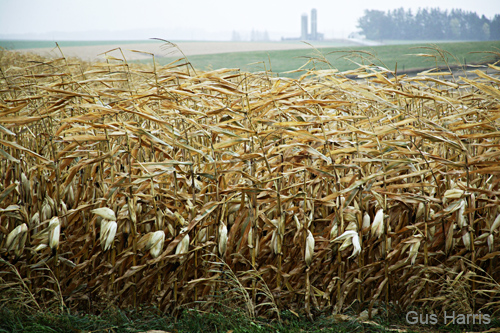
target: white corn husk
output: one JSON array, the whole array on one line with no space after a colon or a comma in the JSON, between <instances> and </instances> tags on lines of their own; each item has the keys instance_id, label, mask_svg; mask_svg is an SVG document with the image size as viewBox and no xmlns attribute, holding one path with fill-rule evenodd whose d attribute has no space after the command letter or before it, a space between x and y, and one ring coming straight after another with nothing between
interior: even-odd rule
<instances>
[{"instance_id":1,"label":"white corn husk","mask_svg":"<svg viewBox=\"0 0 500 333\"><path fill-rule=\"evenodd\" d=\"M67 217L68 213L67 207L64 201L61 200L61 207L60 216L62 216L61 221L60 219L60 224L62 227L66 227L68 223L67 221Z\"/></svg>"},{"instance_id":2,"label":"white corn husk","mask_svg":"<svg viewBox=\"0 0 500 333\"><path fill-rule=\"evenodd\" d=\"M31 187L30 183L28 179L24 173L25 172L22 172L21 177L21 182L23 189L23 195L26 197L30 195L31 193Z\"/></svg>"},{"instance_id":3,"label":"white corn husk","mask_svg":"<svg viewBox=\"0 0 500 333\"><path fill-rule=\"evenodd\" d=\"M371 227L371 233L373 237L375 235L378 239L384 232L384 213L383 209L379 209L376 214L372 224Z\"/></svg>"},{"instance_id":4,"label":"white corn husk","mask_svg":"<svg viewBox=\"0 0 500 333\"><path fill-rule=\"evenodd\" d=\"M350 259L354 257L360 253L361 249L361 248L359 236L357 233L352 238L353 251L350 257L347 258Z\"/></svg>"},{"instance_id":5,"label":"white corn husk","mask_svg":"<svg viewBox=\"0 0 500 333\"><path fill-rule=\"evenodd\" d=\"M347 230L349 231L346 231L341 235L337 237L333 240L331 241L334 242L340 240L345 240L343 239L351 238L355 235L357 235L357 232L352 230Z\"/></svg>"},{"instance_id":6,"label":"white corn husk","mask_svg":"<svg viewBox=\"0 0 500 333\"><path fill-rule=\"evenodd\" d=\"M157 258L160 254L163 248L165 238L165 234L164 231L160 230L152 233L146 245L146 250L149 250L151 255L153 258Z\"/></svg>"},{"instance_id":7,"label":"white corn husk","mask_svg":"<svg viewBox=\"0 0 500 333\"><path fill-rule=\"evenodd\" d=\"M190 239L189 234L186 234L182 239L177 245L175 253L176 255L183 254L187 253L189 248ZM188 228L185 228L181 229L181 232L185 232L187 229Z\"/></svg>"},{"instance_id":8,"label":"white corn husk","mask_svg":"<svg viewBox=\"0 0 500 333\"><path fill-rule=\"evenodd\" d=\"M311 265L314 252L315 242L315 240L312 234L308 229L307 231L306 245L305 254L305 259L306 265L309 267Z\"/></svg>"},{"instance_id":9,"label":"white corn husk","mask_svg":"<svg viewBox=\"0 0 500 333\"><path fill-rule=\"evenodd\" d=\"M465 247L469 250L471 249L471 240L470 233L468 232L466 232L462 237L463 242Z\"/></svg>"},{"instance_id":10,"label":"white corn husk","mask_svg":"<svg viewBox=\"0 0 500 333\"><path fill-rule=\"evenodd\" d=\"M182 227L188 226L186 225L188 224L182 215L177 212L175 212L174 215L177 220L178 224Z\"/></svg>"},{"instance_id":11,"label":"white corn husk","mask_svg":"<svg viewBox=\"0 0 500 333\"><path fill-rule=\"evenodd\" d=\"M493 234L489 234L489 235L487 239L487 243L489 252L493 252L494 248L494 238Z\"/></svg>"},{"instance_id":12,"label":"white corn husk","mask_svg":"<svg viewBox=\"0 0 500 333\"><path fill-rule=\"evenodd\" d=\"M116 217L115 212L111 209L106 207L103 207L99 208L91 210L91 212L101 217L106 220L112 221L116 221Z\"/></svg>"},{"instance_id":13,"label":"white corn husk","mask_svg":"<svg viewBox=\"0 0 500 333\"><path fill-rule=\"evenodd\" d=\"M356 231L358 230L358 226L356 222L352 221L353 222L350 222L346 228L346 230L352 230Z\"/></svg>"},{"instance_id":14,"label":"white corn husk","mask_svg":"<svg viewBox=\"0 0 500 333\"><path fill-rule=\"evenodd\" d=\"M36 212L31 218L29 224L30 227L36 234L38 226L40 223L40 216L39 212Z\"/></svg>"},{"instance_id":15,"label":"white corn husk","mask_svg":"<svg viewBox=\"0 0 500 333\"><path fill-rule=\"evenodd\" d=\"M462 197L464 195L465 191L460 189L451 189L446 191L445 190L444 197L446 199L458 199Z\"/></svg>"},{"instance_id":16,"label":"white corn husk","mask_svg":"<svg viewBox=\"0 0 500 333\"><path fill-rule=\"evenodd\" d=\"M433 238L435 235L436 230L436 226L432 225L434 226L429 227L429 232L430 238Z\"/></svg>"},{"instance_id":17,"label":"white corn husk","mask_svg":"<svg viewBox=\"0 0 500 333\"><path fill-rule=\"evenodd\" d=\"M349 223L353 222L357 222L357 218L355 214L356 213L348 212L344 212L344 216L343 214L344 220L345 222L349 222Z\"/></svg>"},{"instance_id":18,"label":"white corn husk","mask_svg":"<svg viewBox=\"0 0 500 333\"><path fill-rule=\"evenodd\" d=\"M299 218L295 215L293 215L293 220L294 218L295 225L297 229L297 232L300 232L301 228L302 230L302 225L298 219Z\"/></svg>"},{"instance_id":19,"label":"white corn husk","mask_svg":"<svg viewBox=\"0 0 500 333\"><path fill-rule=\"evenodd\" d=\"M334 239L332 242L334 242L338 240L343 240L347 241L348 240L352 243L353 247L354 247L352 255L348 258L351 258L355 256L361 251L361 247L358 233L356 231L352 230L347 230L349 231L346 231L341 235ZM345 241L339 250L340 252L346 242Z\"/></svg>"},{"instance_id":20,"label":"white corn husk","mask_svg":"<svg viewBox=\"0 0 500 333\"><path fill-rule=\"evenodd\" d=\"M174 213L168 208L165 208L164 215L165 216L172 222L175 222L176 221L176 217Z\"/></svg>"},{"instance_id":21,"label":"white corn husk","mask_svg":"<svg viewBox=\"0 0 500 333\"><path fill-rule=\"evenodd\" d=\"M164 220L163 218L164 214L161 209L158 208L156 212L156 227L160 230L164 229Z\"/></svg>"},{"instance_id":22,"label":"white corn husk","mask_svg":"<svg viewBox=\"0 0 500 333\"><path fill-rule=\"evenodd\" d=\"M101 231L100 240L101 246L103 249L105 251L111 248L116 233L117 227L117 223L114 221L109 221L105 219L103 219L101 223Z\"/></svg>"},{"instance_id":23,"label":"white corn husk","mask_svg":"<svg viewBox=\"0 0 500 333\"><path fill-rule=\"evenodd\" d=\"M333 239L337 237L338 235L338 227L337 223L334 223L330 232L330 239Z\"/></svg>"},{"instance_id":24,"label":"white corn husk","mask_svg":"<svg viewBox=\"0 0 500 333\"><path fill-rule=\"evenodd\" d=\"M416 239L412 240L409 252L409 256L407 260L405 261L411 260L411 265L414 265L416 259L418 254L418 250L420 246L421 242L421 235L420 237L416 237L414 238Z\"/></svg>"},{"instance_id":25,"label":"white corn husk","mask_svg":"<svg viewBox=\"0 0 500 333\"><path fill-rule=\"evenodd\" d=\"M247 240L248 246L249 248L253 248L253 242L254 244L253 235L253 227L250 227L250 229L247 236Z\"/></svg>"},{"instance_id":26,"label":"white corn husk","mask_svg":"<svg viewBox=\"0 0 500 333\"><path fill-rule=\"evenodd\" d=\"M362 227L362 231L363 229L364 233L368 232L370 226L371 220L369 214L366 212L365 211L363 218Z\"/></svg>"},{"instance_id":27,"label":"white corn husk","mask_svg":"<svg viewBox=\"0 0 500 333\"><path fill-rule=\"evenodd\" d=\"M495 230L500 226L500 214L499 214L494 221L490 228L490 233L491 233Z\"/></svg>"},{"instance_id":28,"label":"white corn husk","mask_svg":"<svg viewBox=\"0 0 500 333\"><path fill-rule=\"evenodd\" d=\"M24 249L24 246L26 241L28 229L27 224L23 223L11 231L8 235L5 244L5 248L6 246L8 252L14 249L15 255L18 257Z\"/></svg>"},{"instance_id":29,"label":"white corn husk","mask_svg":"<svg viewBox=\"0 0 500 333\"><path fill-rule=\"evenodd\" d=\"M254 244L255 250L254 249L255 252L256 257L259 253L259 248L260 244L259 240L260 236L259 238L259 234L260 233L256 232L254 238L255 236L255 238Z\"/></svg>"},{"instance_id":30,"label":"white corn husk","mask_svg":"<svg viewBox=\"0 0 500 333\"><path fill-rule=\"evenodd\" d=\"M41 221L45 221L51 218L52 216L52 209L48 201L46 200L44 200L41 209Z\"/></svg>"},{"instance_id":31,"label":"white corn husk","mask_svg":"<svg viewBox=\"0 0 500 333\"><path fill-rule=\"evenodd\" d=\"M450 214L462 208L462 206L465 206L465 200L457 200L459 201L455 201L449 205L443 211L449 214Z\"/></svg>"},{"instance_id":32,"label":"white corn husk","mask_svg":"<svg viewBox=\"0 0 500 333\"><path fill-rule=\"evenodd\" d=\"M460 207L457 213L457 225L461 228L462 228L466 225L465 216L465 199L461 199L462 202L463 200L463 204L460 204Z\"/></svg>"},{"instance_id":33,"label":"white corn husk","mask_svg":"<svg viewBox=\"0 0 500 333\"><path fill-rule=\"evenodd\" d=\"M207 240L207 229L206 227L201 229L200 230L198 234L198 241L201 243L205 243Z\"/></svg>"},{"instance_id":34,"label":"white corn husk","mask_svg":"<svg viewBox=\"0 0 500 333\"><path fill-rule=\"evenodd\" d=\"M60 232L60 221L58 217L56 216L51 219L49 223L48 230L49 228L48 237L48 243L49 247L53 250L58 249L59 244Z\"/></svg>"},{"instance_id":35,"label":"white corn husk","mask_svg":"<svg viewBox=\"0 0 500 333\"><path fill-rule=\"evenodd\" d=\"M169 224L168 222L167 227L168 230L172 236L175 236L175 231L173 226L170 222Z\"/></svg>"},{"instance_id":36,"label":"white corn husk","mask_svg":"<svg viewBox=\"0 0 500 333\"><path fill-rule=\"evenodd\" d=\"M272 234L271 241L271 242L270 246L274 254L278 254L278 243L277 245L278 240L277 229L275 229Z\"/></svg>"},{"instance_id":37,"label":"white corn husk","mask_svg":"<svg viewBox=\"0 0 500 333\"><path fill-rule=\"evenodd\" d=\"M418 221L422 216L424 216L425 207L423 203L421 201L418 205L416 216L416 218L414 218Z\"/></svg>"},{"instance_id":38,"label":"white corn husk","mask_svg":"<svg viewBox=\"0 0 500 333\"><path fill-rule=\"evenodd\" d=\"M222 257L224 257L226 252L227 246L227 228L225 224L221 223L219 226L219 242L218 247L219 255Z\"/></svg>"},{"instance_id":39,"label":"white corn husk","mask_svg":"<svg viewBox=\"0 0 500 333\"><path fill-rule=\"evenodd\" d=\"M73 187L72 183L71 182L68 186L68 190L66 192L66 202L71 206L73 206L75 199Z\"/></svg>"},{"instance_id":40,"label":"white corn husk","mask_svg":"<svg viewBox=\"0 0 500 333\"><path fill-rule=\"evenodd\" d=\"M352 238L346 238L341 245L338 250L338 251L342 252L343 251L352 245Z\"/></svg>"}]
</instances>

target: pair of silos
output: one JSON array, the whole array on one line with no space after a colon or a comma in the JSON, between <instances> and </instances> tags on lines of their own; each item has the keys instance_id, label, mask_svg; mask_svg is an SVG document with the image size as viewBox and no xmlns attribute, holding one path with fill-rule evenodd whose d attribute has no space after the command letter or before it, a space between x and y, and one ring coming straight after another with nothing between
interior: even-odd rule
<instances>
[{"instance_id":1,"label":"pair of silos","mask_svg":"<svg viewBox=\"0 0 500 333\"><path fill-rule=\"evenodd\" d=\"M301 39L304 40L316 40L318 39L317 26L317 10L312 8L311 13L311 32L309 35L308 30L308 18L307 14L303 14L302 16L301 25Z\"/></svg>"}]
</instances>

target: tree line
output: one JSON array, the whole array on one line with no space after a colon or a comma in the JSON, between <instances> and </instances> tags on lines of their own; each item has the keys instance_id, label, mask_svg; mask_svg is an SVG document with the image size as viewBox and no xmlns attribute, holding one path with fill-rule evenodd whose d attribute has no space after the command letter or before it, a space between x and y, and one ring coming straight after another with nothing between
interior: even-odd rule
<instances>
[{"instance_id":1,"label":"tree line","mask_svg":"<svg viewBox=\"0 0 500 333\"><path fill-rule=\"evenodd\" d=\"M417 12L413 13L410 9L398 8L400 9L390 10L386 12L378 10L365 10L364 15L358 19L358 27L361 31L368 39L379 40L389 39L400 40L500 40L500 14L496 14L491 20L483 15L480 18L477 13L473 12L464 11L460 9L453 9L449 11L436 8L419 8Z\"/></svg>"}]
</instances>

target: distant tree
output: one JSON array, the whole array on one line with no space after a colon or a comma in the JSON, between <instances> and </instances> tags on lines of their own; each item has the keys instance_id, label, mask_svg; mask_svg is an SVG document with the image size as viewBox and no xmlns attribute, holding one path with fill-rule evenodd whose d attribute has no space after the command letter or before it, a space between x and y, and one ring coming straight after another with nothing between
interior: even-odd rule
<instances>
[{"instance_id":1,"label":"distant tree","mask_svg":"<svg viewBox=\"0 0 500 333\"><path fill-rule=\"evenodd\" d=\"M492 40L500 40L500 14L496 14L492 20L490 24L490 34L489 39Z\"/></svg>"},{"instance_id":2,"label":"distant tree","mask_svg":"<svg viewBox=\"0 0 500 333\"><path fill-rule=\"evenodd\" d=\"M365 15L358 20L358 27L362 29L364 35L369 39L380 40L384 38L388 35L388 31L391 26L386 23L388 23L388 19L383 11L375 10L365 10Z\"/></svg>"},{"instance_id":3,"label":"distant tree","mask_svg":"<svg viewBox=\"0 0 500 333\"><path fill-rule=\"evenodd\" d=\"M411 10L405 11L403 7L395 10L385 12L377 10L365 10L363 16L358 19L358 27L367 38L376 40L391 39L401 39L414 40L418 39L435 40L451 39L460 40L478 40L499 39L500 29L500 18L497 14L492 21L484 16L479 17L477 13L464 11L460 9L454 9L449 12L440 10L439 8L419 8L414 16Z\"/></svg>"}]
</instances>

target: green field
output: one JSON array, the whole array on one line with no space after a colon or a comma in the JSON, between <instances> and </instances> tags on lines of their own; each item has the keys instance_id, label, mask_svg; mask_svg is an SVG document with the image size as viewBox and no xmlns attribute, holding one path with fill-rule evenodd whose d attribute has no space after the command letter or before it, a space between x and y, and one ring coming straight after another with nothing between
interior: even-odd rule
<instances>
[{"instance_id":1,"label":"green field","mask_svg":"<svg viewBox=\"0 0 500 333\"><path fill-rule=\"evenodd\" d=\"M500 52L500 41L474 42L446 42L436 43L423 41L411 44L407 41L386 41L390 45L376 46L347 46L339 42L314 42L310 49L302 49L274 51L237 52L187 56L195 68L202 70L225 68L238 68L243 71L254 72L270 70L283 76L299 77L302 73L285 73L302 68L309 69L313 68L322 69L334 68L343 71L355 69L364 64L374 64L393 70L397 67L398 72L419 69L425 69L446 64L442 57L434 50L427 49L436 46L446 52L445 57L450 65L473 64L498 59ZM56 46L54 41L40 41L0 40L0 47L12 50L31 48L43 48ZM163 43L156 40L132 40L128 41L62 41L57 43L62 47L104 45L144 43ZM157 57L156 59L162 66L176 59L171 57ZM418 54L428 54L433 56L418 56ZM146 63L151 61L145 60L140 62ZM285 41L290 44L295 41ZM296 41L297 45L304 43ZM497 52L496 56L490 52Z\"/></svg>"},{"instance_id":2,"label":"green field","mask_svg":"<svg viewBox=\"0 0 500 333\"><path fill-rule=\"evenodd\" d=\"M285 74L285 72L296 70L310 61L306 68L317 68L322 69L335 68L341 71L345 71L358 68L360 64L374 64L394 70L397 64L398 71L402 71L414 69L422 69L445 65L445 61L440 57L417 56L423 54L438 55L438 52L426 48L437 46L442 50L447 52L446 57L450 65L455 65L477 63L498 59L500 55L500 41L490 41L488 42L469 42L433 44L425 43L401 45L392 45L361 47L346 47L309 49L260 52L230 53L190 56L189 60L194 67L202 70L224 68L239 68L244 71L254 72L272 69L273 72L288 76L297 77L301 73ZM174 58L161 58L157 61L164 65L171 62ZM496 55L489 53L480 53L496 51Z\"/></svg>"}]
</instances>

